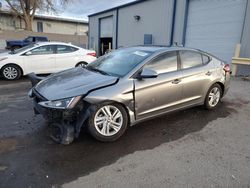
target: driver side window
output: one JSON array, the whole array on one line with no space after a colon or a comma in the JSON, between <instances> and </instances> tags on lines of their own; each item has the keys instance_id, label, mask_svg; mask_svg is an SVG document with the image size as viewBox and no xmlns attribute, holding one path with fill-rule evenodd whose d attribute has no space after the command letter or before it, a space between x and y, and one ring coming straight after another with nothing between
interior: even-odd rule
<instances>
[{"instance_id":1,"label":"driver side window","mask_svg":"<svg viewBox=\"0 0 250 188\"><path fill-rule=\"evenodd\" d=\"M143 67L151 69L155 71L159 74L166 73L170 72L177 71L178 68L177 63L177 52L175 51L171 52L168 52L158 57L152 61L148 64Z\"/></svg>"},{"instance_id":2,"label":"driver side window","mask_svg":"<svg viewBox=\"0 0 250 188\"><path fill-rule=\"evenodd\" d=\"M32 55L42 55L53 54L54 52L54 46L52 45L48 45L44 46L38 47L30 51Z\"/></svg>"}]
</instances>

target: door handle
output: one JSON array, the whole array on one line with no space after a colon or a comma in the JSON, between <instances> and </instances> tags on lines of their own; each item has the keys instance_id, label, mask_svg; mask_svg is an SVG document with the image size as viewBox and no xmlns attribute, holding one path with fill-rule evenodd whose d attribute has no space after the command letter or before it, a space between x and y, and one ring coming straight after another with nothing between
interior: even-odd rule
<instances>
[{"instance_id":1,"label":"door handle","mask_svg":"<svg viewBox=\"0 0 250 188\"><path fill-rule=\"evenodd\" d=\"M177 84L181 82L181 80L180 79L176 79L172 81L172 84Z\"/></svg>"},{"instance_id":2,"label":"door handle","mask_svg":"<svg viewBox=\"0 0 250 188\"><path fill-rule=\"evenodd\" d=\"M205 73L207 74L205 75L209 76L213 73L209 71Z\"/></svg>"}]
</instances>

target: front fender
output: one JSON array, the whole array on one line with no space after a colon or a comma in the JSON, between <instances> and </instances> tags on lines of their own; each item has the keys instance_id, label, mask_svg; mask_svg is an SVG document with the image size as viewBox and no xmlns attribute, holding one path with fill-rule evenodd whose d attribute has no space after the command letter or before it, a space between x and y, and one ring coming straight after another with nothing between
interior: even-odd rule
<instances>
[{"instance_id":1,"label":"front fender","mask_svg":"<svg viewBox=\"0 0 250 188\"><path fill-rule=\"evenodd\" d=\"M128 114L130 121L131 124L135 122L136 117L135 116L134 96L134 89L133 80L128 80L124 81L119 81L117 84L90 92L84 99L87 102L94 105L100 104L108 102L113 103L118 103L122 105L124 107Z\"/></svg>"}]
</instances>

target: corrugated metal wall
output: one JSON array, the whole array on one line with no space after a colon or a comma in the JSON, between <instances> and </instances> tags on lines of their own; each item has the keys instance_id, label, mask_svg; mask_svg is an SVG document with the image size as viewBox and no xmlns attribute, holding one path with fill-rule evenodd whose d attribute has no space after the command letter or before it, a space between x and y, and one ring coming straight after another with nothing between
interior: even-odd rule
<instances>
[{"instance_id":1,"label":"corrugated metal wall","mask_svg":"<svg viewBox=\"0 0 250 188\"><path fill-rule=\"evenodd\" d=\"M172 26L174 5L174 0L152 0L119 9L118 28L118 46L123 46L144 45L144 34L152 34L153 44L158 45L171 45ZM140 16L140 20L136 21L134 17L136 15Z\"/></svg>"},{"instance_id":2,"label":"corrugated metal wall","mask_svg":"<svg viewBox=\"0 0 250 188\"><path fill-rule=\"evenodd\" d=\"M98 51L100 27L100 18L109 16L113 16L113 48L124 46L140 45L144 43L144 34L152 35L153 44L162 45L169 45L175 42L188 46L202 49L210 52L230 62L233 55L236 43L242 42L242 46L241 57L250 57L250 6L248 0L163 0L148 0L128 6L124 6L107 12L95 15L90 17L89 22L90 31L89 32L89 42L90 48L94 48ZM239 73L250 74L250 68L245 66L239 69ZM141 20L137 21L134 18L135 15L139 15Z\"/></svg>"},{"instance_id":3,"label":"corrugated metal wall","mask_svg":"<svg viewBox=\"0 0 250 188\"><path fill-rule=\"evenodd\" d=\"M228 62L231 63L232 56L234 55L235 47L237 43L240 43L244 20L245 11L246 5L247 0L209 0L211 1L203 0L190 0L188 13L186 33L186 38L185 45L189 47L197 48L211 53Z\"/></svg>"},{"instance_id":4,"label":"corrugated metal wall","mask_svg":"<svg viewBox=\"0 0 250 188\"><path fill-rule=\"evenodd\" d=\"M250 58L250 0L248 0L247 4L247 8L246 10L244 26L242 35L241 44L241 51L240 56L246 58ZM250 75L250 66L242 65L241 64L238 68L237 75Z\"/></svg>"}]
</instances>

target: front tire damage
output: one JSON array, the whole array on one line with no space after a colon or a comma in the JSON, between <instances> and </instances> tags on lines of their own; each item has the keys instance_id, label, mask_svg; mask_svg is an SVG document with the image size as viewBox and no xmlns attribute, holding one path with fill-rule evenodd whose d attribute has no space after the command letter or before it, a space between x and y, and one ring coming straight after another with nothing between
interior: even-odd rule
<instances>
[{"instance_id":1,"label":"front tire damage","mask_svg":"<svg viewBox=\"0 0 250 188\"><path fill-rule=\"evenodd\" d=\"M81 131L85 124L86 124L87 120L94 109L94 106L88 105L86 102L85 105L80 104L75 110L66 112L58 111L51 112L49 117L45 118L50 120L49 121L49 125L51 133L50 134L51 139L57 143L65 145L67 145L71 144L74 140L74 139L79 137Z\"/></svg>"},{"instance_id":2,"label":"front tire damage","mask_svg":"<svg viewBox=\"0 0 250 188\"><path fill-rule=\"evenodd\" d=\"M51 130L51 134L50 135L51 139L57 143L64 145L67 145L71 144L74 140L75 132L75 127L68 122L63 122L61 123L52 123L49 125Z\"/></svg>"}]
</instances>

